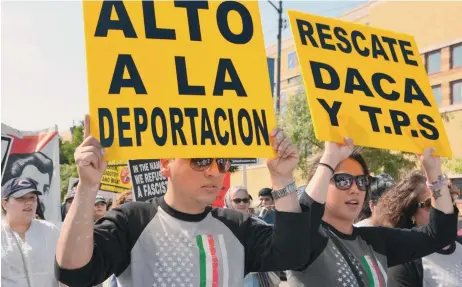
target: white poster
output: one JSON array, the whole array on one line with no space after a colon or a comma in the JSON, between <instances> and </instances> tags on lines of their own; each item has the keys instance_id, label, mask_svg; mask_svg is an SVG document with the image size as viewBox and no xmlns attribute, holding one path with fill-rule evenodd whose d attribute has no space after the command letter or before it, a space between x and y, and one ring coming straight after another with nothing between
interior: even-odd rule
<instances>
[{"instance_id":1,"label":"white poster","mask_svg":"<svg viewBox=\"0 0 462 287\"><path fill-rule=\"evenodd\" d=\"M59 156L59 136L56 127L44 130L32 132L25 132L14 129L2 123L2 128L1 132L2 140L2 187L9 179L17 177L29 177L38 182L38 189L43 193L40 197L44 211L45 219L54 222L61 222L60 207L60 179Z\"/></svg>"}]
</instances>

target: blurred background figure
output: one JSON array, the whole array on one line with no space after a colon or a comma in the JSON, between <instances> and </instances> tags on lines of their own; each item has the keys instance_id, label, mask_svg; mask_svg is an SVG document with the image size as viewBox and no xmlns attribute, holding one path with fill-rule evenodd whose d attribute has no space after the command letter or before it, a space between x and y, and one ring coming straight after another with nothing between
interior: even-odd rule
<instances>
[{"instance_id":1,"label":"blurred background figure","mask_svg":"<svg viewBox=\"0 0 462 287\"><path fill-rule=\"evenodd\" d=\"M107 210L107 205L106 201L104 197L100 195L99 195L95 197L97 198L96 199L94 207L94 221L96 221L101 218L106 214Z\"/></svg>"},{"instance_id":2,"label":"blurred background figure","mask_svg":"<svg viewBox=\"0 0 462 287\"><path fill-rule=\"evenodd\" d=\"M66 215L73 201L75 195L75 191L79 182L78 179L72 186L70 191L66 194L64 201L61 206L61 211L62 221L64 221Z\"/></svg>"},{"instance_id":3,"label":"blurred background figure","mask_svg":"<svg viewBox=\"0 0 462 287\"><path fill-rule=\"evenodd\" d=\"M133 200L133 194L132 190L126 190L126 191L120 194L116 197L116 201L112 204L112 208L118 207L119 206L125 203L134 201Z\"/></svg>"},{"instance_id":4,"label":"blurred background figure","mask_svg":"<svg viewBox=\"0 0 462 287\"><path fill-rule=\"evenodd\" d=\"M368 204L366 204L358 217L358 222L353 225L357 227L366 226L373 226L373 219L377 216L376 207L378 201L384 193L392 188L395 183L393 178L389 174L383 173L376 176L372 177L371 181L370 190L370 198Z\"/></svg>"},{"instance_id":5,"label":"blurred background figure","mask_svg":"<svg viewBox=\"0 0 462 287\"><path fill-rule=\"evenodd\" d=\"M377 208L377 215L373 222L377 226L387 226L401 228L405 228L420 227L430 223L430 212L438 212L431 209L431 203L432 197L430 188L427 187L427 180L425 175L419 171L414 171L407 176L381 198L378 203ZM419 259L412 261L390 268L388 273L389 287L417 287L421 286L430 287L451 287L462 286L462 246L460 243L462 240L459 236L456 241L439 251ZM459 196L459 190L454 186L449 183L448 187L454 203Z\"/></svg>"},{"instance_id":6,"label":"blurred background figure","mask_svg":"<svg viewBox=\"0 0 462 287\"><path fill-rule=\"evenodd\" d=\"M259 217L268 224L274 224L275 217L274 204L274 200L272 196L272 189L270 188L264 188L259 191L258 197L259 196L261 211L260 209Z\"/></svg>"},{"instance_id":7,"label":"blurred background figure","mask_svg":"<svg viewBox=\"0 0 462 287\"><path fill-rule=\"evenodd\" d=\"M233 209L251 216L255 216L248 210L251 204L250 196L246 187L242 186L231 186L227 192L224 198L225 208ZM278 287L281 281L279 277L280 276L273 272L265 272L263 273L249 273L245 278L244 283L244 287ZM260 220L262 224L266 224L264 221Z\"/></svg>"}]
</instances>

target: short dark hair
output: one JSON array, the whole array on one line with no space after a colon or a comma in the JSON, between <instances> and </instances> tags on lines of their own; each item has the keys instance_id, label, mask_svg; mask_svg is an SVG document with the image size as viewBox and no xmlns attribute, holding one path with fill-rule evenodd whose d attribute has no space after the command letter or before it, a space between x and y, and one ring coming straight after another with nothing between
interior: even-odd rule
<instances>
[{"instance_id":1,"label":"short dark hair","mask_svg":"<svg viewBox=\"0 0 462 287\"><path fill-rule=\"evenodd\" d=\"M53 168L54 170L53 162L50 158L41 152L33 152L35 153L13 154L9 155L7 164L4 171L2 181L2 185L12 178L20 177L23 171L27 166L32 165L36 167L41 173L49 174L50 184L53 176Z\"/></svg>"},{"instance_id":2,"label":"short dark hair","mask_svg":"<svg viewBox=\"0 0 462 287\"><path fill-rule=\"evenodd\" d=\"M259 197L262 196L268 196L272 198L273 198L272 195L272 189L270 188L263 188L259 191L258 195Z\"/></svg>"}]
</instances>

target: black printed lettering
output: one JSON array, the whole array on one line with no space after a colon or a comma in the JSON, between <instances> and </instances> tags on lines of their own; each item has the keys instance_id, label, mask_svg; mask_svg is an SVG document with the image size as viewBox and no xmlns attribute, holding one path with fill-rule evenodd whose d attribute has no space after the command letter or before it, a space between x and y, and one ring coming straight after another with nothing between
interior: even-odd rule
<instances>
[{"instance_id":1,"label":"black printed lettering","mask_svg":"<svg viewBox=\"0 0 462 287\"><path fill-rule=\"evenodd\" d=\"M414 56L414 54L412 50L409 50L405 48L412 47L410 42L401 40L398 41L398 42L404 59L406 64L415 66L419 66L418 65L417 61L410 59L409 60L409 56Z\"/></svg>"},{"instance_id":2,"label":"black printed lettering","mask_svg":"<svg viewBox=\"0 0 462 287\"><path fill-rule=\"evenodd\" d=\"M198 112L197 108L186 108L184 109L185 113L185 117L189 117L190 121L191 132L192 136L192 141L193 145L197 145L197 136L195 122L195 118L198 117Z\"/></svg>"},{"instance_id":3,"label":"black printed lettering","mask_svg":"<svg viewBox=\"0 0 462 287\"><path fill-rule=\"evenodd\" d=\"M418 114L417 119L418 123L424 128L428 129L427 130L421 129L420 131L423 136L427 139L432 140L438 140L439 138L439 132L437 128L430 123L435 123L435 122L432 117L429 116L424 114ZM428 130L432 133L428 133L427 131Z\"/></svg>"},{"instance_id":4,"label":"black printed lettering","mask_svg":"<svg viewBox=\"0 0 462 287\"><path fill-rule=\"evenodd\" d=\"M122 88L134 88L137 95L138 94L147 94L147 92L137 68L131 55L127 54L120 54L118 56L113 75L109 91L109 94L120 94ZM125 69L126 68L129 75L129 79L123 79Z\"/></svg>"},{"instance_id":5,"label":"black printed lettering","mask_svg":"<svg viewBox=\"0 0 462 287\"><path fill-rule=\"evenodd\" d=\"M154 1L140 1L142 2L145 33L147 39L155 39L172 40L176 40L176 34L174 29L164 28L157 28L155 9L154 5Z\"/></svg>"},{"instance_id":6,"label":"black printed lettering","mask_svg":"<svg viewBox=\"0 0 462 287\"><path fill-rule=\"evenodd\" d=\"M175 61L177 80L178 89L178 93L181 95L186 95L205 96L205 87L203 86L199 86L189 85L188 81L188 77L185 59L185 57L175 56Z\"/></svg>"},{"instance_id":7,"label":"black printed lettering","mask_svg":"<svg viewBox=\"0 0 462 287\"><path fill-rule=\"evenodd\" d=\"M216 133L216 135L218 140L221 145L227 145L229 141L229 132L227 131L224 132L224 135L222 135L220 127L220 119L223 119L224 122L227 118L226 114L224 110L220 108L219 108L215 111L214 122Z\"/></svg>"},{"instance_id":8,"label":"black printed lettering","mask_svg":"<svg viewBox=\"0 0 462 287\"><path fill-rule=\"evenodd\" d=\"M336 38L342 43L338 43L335 45L339 48L338 49L344 53L349 54L352 52L352 47L350 42L349 41L346 37L348 35L347 33L343 28L339 27L335 27L333 31Z\"/></svg>"},{"instance_id":9,"label":"black printed lettering","mask_svg":"<svg viewBox=\"0 0 462 287\"><path fill-rule=\"evenodd\" d=\"M127 122L123 120L124 115L125 116L129 116L130 112L129 108L117 108L117 115L118 127L119 145L122 147L129 147L133 146L133 143L131 138L127 138L123 135L125 130L130 130L130 122Z\"/></svg>"},{"instance_id":10,"label":"black printed lettering","mask_svg":"<svg viewBox=\"0 0 462 287\"><path fill-rule=\"evenodd\" d=\"M241 3L233 1L225 1L220 4L217 10L216 18L219 30L222 36L228 41L234 44L246 44L252 39L254 31L253 21L250 13L245 6ZM242 30L240 34L234 34L231 30L229 26L228 19L228 15L230 11L235 11L240 15L242 22Z\"/></svg>"},{"instance_id":11,"label":"black printed lettering","mask_svg":"<svg viewBox=\"0 0 462 287\"><path fill-rule=\"evenodd\" d=\"M134 108L135 129L136 137L136 143L137 147L142 145L141 137L141 133L147 130L148 124L147 115L145 109L141 108Z\"/></svg>"},{"instance_id":12,"label":"black printed lettering","mask_svg":"<svg viewBox=\"0 0 462 287\"><path fill-rule=\"evenodd\" d=\"M302 45L307 45L307 38L308 38L312 46L317 48L319 47L315 40L313 36L314 30L312 24L304 20L298 19L296 19L296 21L299 33L300 38Z\"/></svg>"},{"instance_id":13,"label":"black printed lettering","mask_svg":"<svg viewBox=\"0 0 462 287\"><path fill-rule=\"evenodd\" d=\"M244 109L240 109L238 113L238 127L239 133L243 143L248 146L252 144L253 140L253 135L252 122L249 113ZM244 130L244 124L243 122L244 118L247 124L248 135L246 137Z\"/></svg>"},{"instance_id":14,"label":"black printed lettering","mask_svg":"<svg viewBox=\"0 0 462 287\"><path fill-rule=\"evenodd\" d=\"M247 97L246 92L238 75L231 59L220 59L219 61L215 83L213 94L215 96L223 96L224 90L234 90L239 97ZM230 75L229 76L230 80L228 83L226 80L226 74Z\"/></svg>"},{"instance_id":15,"label":"black printed lettering","mask_svg":"<svg viewBox=\"0 0 462 287\"><path fill-rule=\"evenodd\" d=\"M129 17L126 9L122 1L103 1L99 17L94 36L97 37L108 37L108 30L121 30L124 34L125 38L137 38L137 35L135 31L132 23ZM111 20L111 17L113 9L116 12L118 20Z\"/></svg>"},{"instance_id":16,"label":"black printed lettering","mask_svg":"<svg viewBox=\"0 0 462 287\"><path fill-rule=\"evenodd\" d=\"M326 42L326 40L332 40L332 35L330 34L325 33L324 31L330 31L330 26L324 24L316 23L316 26L320 43L323 49L335 51L335 46Z\"/></svg>"},{"instance_id":17,"label":"black printed lettering","mask_svg":"<svg viewBox=\"0 0 462 287\"><path fill-rule=\"evenodd\" d=\"M339 110L342 104L341 102L335 101L333 103L331 108L328 103L323 99L317 99L318 101L328 114L329 115L330 123L333 126L339 126L338 120L337 117Z\"/></svg>"},{"instance_id":18,"label":"black printed lettering","mask_svg":"<svg viewBox=\"0 0 462 287\"><path fill-rule=\"evenodd\" d=\"M381 114L382 112L380 108L372 107L368 106L360 105L360 110L368 113L372 129L375 132L380 132L380 127L379 127L377 118L377 114Z\"/></svg>"},{"instance_id":19,"label":"black printed lettering","mask_svg":"<svg viewBox=\"0 0 462 287\"><path fill-rule=\"evenodd\" d=\"M378 95L387 100L393 101L397 101L400 97L399 93L393 90L388 94L384 92L381 83L382 80L386 80L390 83L396 83L396 81L390 76L386 74L382 73L374 73L372 77L372 83L374 88Z\"/></svg>"},{"instance_id":20,"label":"black printed lettering","mask_svg":"<svg viewBox=\"0 0 462 287\"><path fill-rule=\"evenodd\" d=\"M366 40L365 36L359 31L355 30L353 30L351 34L352 42L353 42L353 46L357 52L359 54L364 57L368 57L370 53L370 51L367 47L363 49L360 48L358 44L358 38L361 38L362 40Z\"/></svg>"},{"instance_id":21,"label":"black printed lettering","mask_svg":"<svg viewBox=\"0 0 462 287\"><path fill-rule=\"evenodd\" d=\"M384 49L377 35L373 34L371 34L372 53L373 58L378 58L378 56L381 56L385 59L383 60L389 61L389 58Z\"/></svg>"},{"instance_id":22,"label":"black printed lettering","mask_svg":"<svg viewBox=\"0 0 462 287\"><path fill-rule=\"evenodd\" d=\"M313 61L309 61L314 81L316 87L320 89L331 90L335 90L339 89L340 85L340 80L338 75L334 68L327 64ZM326 82L322 77L321 70L325 70L329 74L330 78L330 82Z\"/></svg>"},{"instance_id":23,"label":"black printed lettering","mask_svg":"<svg viewBox=\"0 0 462 287\"><path fill-rule=\"evenodd\" d=\"M100 133L100 144L104 147L111 147L114 141L114 124L112 115L110 110L106 108L98 108L98 118ZM108 133L106 133L105 124L105 118L107 121Z\"/></svg>"},{"instance_id":24,"label":"black printed lettering","mask_svg":"<svg viewBox=\"0 0 462 287\"><path fill-rule=\"evenodd\" d=\"M416 81L414 79L406 78L405 81L405 89L404 102L407 103L411 103L414 101L421 101L424 106L428 106L430 107L431 105L428 100L425 96L423 92L420 88Z\"/></svg>"},{"instance_id":25,"label":"black printed lettering","mask_svg":"<svg viewBox=\"0 0 462 287\"><path fill-rule=\"evenodd\" d=\"M170 119L170 124L172 137L173 145L177 145L178 143L177 139L177 135L179 136L182 145L187 145L185 134L184 135L183 128L184 122L183 115L181 109L177 108L171 108L169 109Z\"/></svg>"},{"instance_id":26,"label":"black printed lettering","mask_svg":"<svg viewBox=\"0 0 462 287\"><path fill-rule=\"evenodd\" d=\"M212 145L216 145L216 142L212 128L209 116L206 108L202 108L201 116L201 145L205 145L206 144L206 140L209 139Z\"/></svg>"},{"instance_id":27,"label":"black printed lettering","mask_svg":"<svg viewBox=\"0 0 462 287\"><path fill-rule=\"evenodd\" d=\"M394 133L397 135L402 135L402 131L401 129L402 127L406 127L410 125L410 120L407 114L401 111L395 110L389 110L394 129Z\"/></svg>"},{"instance_id":28,"label":"black printed lettering","mask_svg":"<svg viewBox=\"0 0 462 287\"><path fill-rule=\"evenodd\" d=\"M261 142L260 138L263 137L264 143L267 147L270 144L269 139L269 133L267 123L265 110L261 110L261 119L260 117L255 109L253 109L252 112L255 129L257 144L261 146Z\"/></svg>"},{"instance_id":29,"label":"black printed lettering","mask_svg":"<svg viewBox=\"0 0 462 287\"><path fill-rule=\"evenodd\" d=\"M382 37L382 41L388 44L388 46L392 55L393 59L394 62L398 62L398 60L397 55L395 50L395 46L397 43L396 39L383 36Z\"/></svg>"},{"instance_id":30,"label":"black printed lettering","mask_svg":"<svg viewBox=\"0 0 462 287\"><path fill-rule=\"evenodd\" d=\"M190 40L193 41L202 41L201 32L198 9L209 9L208 1L181 1L175 0L175 7L187 8L186 9L189 28Z\"/></svg>"},{"instance_id":31,"label":"black printed lettering","mask_svg":"<svg viewBox=\"0 0 462 287\"><path fill-rule=\"evenodd\" d=\"M355 90L364 92L365 95L369 97L373 97L373 94L358 70L353 68L348 68L347 70L345 86L344 91L346 93L352 94Z\"/></svg>"},{"instance_id":32,"label":"black printed lettering","mask_svg":"<svg viewBox=\"0 0 462 287\"><path fill-rule=\"evenodd\" d=\"M157 107L152 110L151 117L151 127L153 136L155 141L158 146L164 146L167 140L167 123L165 115L162 109ZM159 131L157 129L157 121L158 117L162 125L161 135L159 135Z\"/></svg>"}]
</instances>

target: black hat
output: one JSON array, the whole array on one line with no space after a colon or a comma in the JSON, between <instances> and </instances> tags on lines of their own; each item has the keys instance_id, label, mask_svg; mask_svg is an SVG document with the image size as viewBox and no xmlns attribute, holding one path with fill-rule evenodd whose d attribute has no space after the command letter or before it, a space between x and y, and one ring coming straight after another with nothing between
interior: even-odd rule
<instances>
[{"instance_id":1,"label":"black hat","mask_svg":"<svg viewBox=\"0 0 462 287\"><path fill-rule=\"evenodd\" d=\"M272 198L272 189L270 188L264 188L260 190L258 195L259 197L262 196L268 196Z\"/></svg>"},{"instance_id":2,"label":"black hat","mask_svg":"<svg viewBox=\"0 0 462 287\"><path fill-rule=\"evenodd\" d=\"M372 177L370 188L371 194L371 200L378 200L384 193L390 189L392 188L395 183L394 179L389 175L385 173L383 173L376 176Z\"/></svg>"},{"instance_id":3,"label":"black hat","mask_svg":"<svg viewBox=\"0 0 462 287\"><path fill-rule=\"evenodd\" d=\"M3 186L2 191L2 199L5 199L9 197L18 198L19 198L29 193L34 193L38 195L42 195L42 194L37 188L36 181L30 178L14 178L10 180Z\"/></svg>"}]
</instances>

